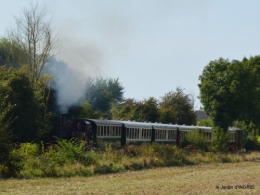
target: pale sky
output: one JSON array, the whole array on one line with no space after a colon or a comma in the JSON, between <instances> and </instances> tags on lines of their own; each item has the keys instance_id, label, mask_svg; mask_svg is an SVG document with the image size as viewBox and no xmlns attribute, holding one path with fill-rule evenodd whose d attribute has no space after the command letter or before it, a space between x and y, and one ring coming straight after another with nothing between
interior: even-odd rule
<instances>
[{"instance_id":1,"label":"pale sky","mask_svg":"<svg viewBox=\"0 0 260 195\"><path fill-rule=\"evenodd\" d=\"M118 78L125 88L125 97L140 100L151 97L159 98L169 91L175 91L177 86L185 89L185 93L190 93L199 96L198 79L204 68L211 60L215 60L220 57L240 60L244 57L259 55L260 51L260 1L252 0L196 0L108 0L38 0L40 8L44 3L52 16L52 27L60 41L60 47L56 57L65 62L71 67L76 67L79 74ZM26 0L0 0L1 4L0 9L0 36L4 36L7 29L14 24L13 16L21 16L21 9L28 6L30 1Z\"/></svg>"}]
</instances>

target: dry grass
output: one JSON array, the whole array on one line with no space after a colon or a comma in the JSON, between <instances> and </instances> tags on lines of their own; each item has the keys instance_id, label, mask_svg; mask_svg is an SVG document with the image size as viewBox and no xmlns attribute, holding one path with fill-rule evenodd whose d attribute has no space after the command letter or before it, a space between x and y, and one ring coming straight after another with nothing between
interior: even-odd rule
<instances>
[{"instance_id":1,"label":"dry grass","mask_svg":"<svg viewBox=\"0 0 260 195\"><path fill-rule=\"evenodd\" d=\"M82 177L62 178L48 178L42 179L20 180L15 179L3 180L0 183L0 194L56 194L54 195L61 194L260 194L260 182L259 178L260 172L260 162L242 162L238 163L210 164L183 167L163 168L122 173L96 176L86 178ZM255 189L234 189L236 185L253 185ZM223 186L233 186L233 189L217 189L216 186Z\"/></svg>"}]
</instances>

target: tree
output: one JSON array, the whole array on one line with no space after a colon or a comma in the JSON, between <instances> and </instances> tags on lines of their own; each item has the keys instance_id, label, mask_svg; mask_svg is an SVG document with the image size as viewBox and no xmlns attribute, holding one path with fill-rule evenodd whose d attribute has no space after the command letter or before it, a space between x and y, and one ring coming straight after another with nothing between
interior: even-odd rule
<instances>
[{"instance_id":1,"label":"tree","mask_svg":"<svg viewBox=\"0 0 260 195\"><path fill-rule=\"evenodd\" d=\"M119 120L136 120L136 110L139 104L135 99L129 98L122 103L121 104L117 103L112 104L111 111L110 111L112 115L112 119Z\"/></svg>"},{"instance_id":2,"label":"tree","mask_svg":"<svg viewBox=\"0 0 260 195\"><path fill-rule=\"evenodd\" d=\"M105 78L100 77L92 80L91 77L87 83L86 92L86 96L85 100L92 106L93 110L102 112L105 118L109 118L110 113L109 112L110 108L113 103L121 103L123 100L124 87L122 85L119 81L119 78L115 79L109 78L111 79Z\"/></svg>"},{"instance_id":3,"label":"tree","mask_svg":"<svg viewBox=\"0 0 260 195\"><path fill-rule=\"evenodd\" d=\"M47 15L47 12L45 8L39 11L37 3L35 6L32 2L29 8L24 8L22 11L22 17L20 18L15 17L16 27L9 32L8 35L9 40L12 45L12 56L21 67L24 63L28 65L28 75L32 83L36 83L40 79L42 70L47 63L50 56L51 51L55 45L56 41L53 35L50 25L51 21L46 19ZM18 47L18 50L14 49Z\"/></svg>"},{"instance_id":4,"label":"tree","mask_svg":"<svg viewBox=\"0 0 260 195\"><path fill-rule=\"evenodd\" d=\"M252 87L249 82L250 74L240 62L235 60L231 62L222 58L210 62L204 69L202 74L199 78L200 82L199 86L200 90L200 99L204 107L206 114L209 115L212 120L214 126L219 127L227 131L228 127L236 120L242 119L247 109L247 102L251 100L248 99L248 90L250 91Z\"/></svg>"},{"instance_id":5,"label":"tree","mask_svg":"<svg viewBox=\"0 0 260 195\"><path fill-rule=\"evenodd\" d=\"M196 120L196 115L193 109L193 103L189 95L185 94L184 95L183 89L177 87L176 92L170 92L165 94L161 99L160 104L159 102L160 121L164 123L183 124L190 125L195 124Z\"/></svg>"},{"instance_id":6,"label":"tree","mask_svg":"<svg viewBox=\"0 0 260 195\"><path fill-rule=\"evenodd\" d=\"M158 104L158 100L153 97L151 97L147 99L144 99L142 102L141 112L143 116L144 121L146 121L155 122L159 120L159 115Z\"/></svg>"},{"instance_id":7,"label":"tree","mask_svg":"<svg viewBox=\"0 0 260 195\"><path fill-rule=\"evenodd\" d=\"M11 127L11 125L13 118L11 114L12 111L15 106L8 102L8 96L6 92L8 90L6 84L1 79L0 82L0 95L1 99L0 108L0 164L7 161L9 154L10 150L11 150L10 146L12 142L12 137L13 133ZM0 72L1 70L4 67L0 67Z\"/></svg>"},{"instance_id":8,"label":"tree","mask_svg":"<svg viewBox=\"0 0 260 195\"><path fill-rule=\"evenodd\" d=\"M249 120L251 116L250 112L254 112L253 110L249 111L249 108L252 108L252 104L251 101L256 102L250 98L251 95L255 95L257 93L251 93L254 91L255 85L253 81L254 77L251 70L242 63L236 60L231 61L220 58L218 60L212 61L205 67L202 73L199 78L200 82L199 86L200 90L200 98L205 110L206 114L209 115L212 120L214 127L214 132L213 147L216 150L225 151L229 137L227 132L229 127L234 121L239 120Z\"/></svg>"},{"instance_id":9,"label":"tree","mask_svg":"<svg viewBox=\"0 0 260 195\"><path fill-rule=\"evenodd\" d=\"M9 68L11 67L18 68L19 66L18 62L15 60L13 56L14 50L17 51L19 51L20 50L18 45L11 44L11 42L7 41L9 40L5 38L1 38L0 41L0 66L2 66L4 65Z\"/></svg>"},{"instance_id":10,"label":"tree","mask_svg":"<svg viewBox=\"0 0 260 195\"><path fill-rule=\"evenodd\" d=\"M1 135L8 134L12 142L28 142L36 140L38 133L37 122L34 117L38 115L37 114L38 110L35 101L33 88L31 87L30 82L23 69L18 70L14 69L7 69L4 67L0 67L0 101L1 99L0 114L1 118L0 120L2 131Z\"/></svg>"},{"instance_id":11,"label":"tree","mask_svg":"<svg viewBox=\"0 0 260 195\"><path fill-rule=\"evenodd\" d=\"M155 98L151 97L150 98L139 101L130 98L125 100L122 104L113 106L111 112L113 116L113 119L126 120L133 120L141 122L147 121L148 122L154 122L158 121L159 117L158 105L158 101Z\"/></svg>"},{"instance_id":12,"label":"tree","mask_svg":"<svg viewBox=\"0 0 260 195\"><path fill-rule=\"evenodd\" d=\"M15 27L9 30L7 37L8 41L4 41L5 44L4 51L6 55L4 61L8 67L19 67L26 68L25 72L30 82L28 83L33 89L35 108L32 108L38 112L34 115L34 120L37 124L37 135L41 135L40 137L48 134L48 132L52 125L50 120L53 114L47 110L49 110L49 100L51 96L51 89L50 84L53 78L48 74L43 74L43 69L47 64L51 56L51 52L56 44L56 40L51 29L51 20L49 20L45 6L41 11L38 7L38 3L34 4L32 1L29 7L23 9L21 17L15 17Z\"/></svg>"},{"instance_id":13,"label":"tree","mask_svg":"<svg viewBox=\"0 0 260 195\"><path fill-rule=\"evenodd\" d=\"M244 121L245 125L251 129L254 136L256 135L258 128L258 133L260 133L259 128L260 130L260 120L259 122L260 114L260 56L255 56L253 57L248 58L250 59L244 58L241 62L244 68L244 72L246 73L245 80L241 80L241 82L246 83L245 89L243 93L244 93L244 99L242 104L243 108L243 118L242 116L240 120Z\"/></svg>"}]
</instances>

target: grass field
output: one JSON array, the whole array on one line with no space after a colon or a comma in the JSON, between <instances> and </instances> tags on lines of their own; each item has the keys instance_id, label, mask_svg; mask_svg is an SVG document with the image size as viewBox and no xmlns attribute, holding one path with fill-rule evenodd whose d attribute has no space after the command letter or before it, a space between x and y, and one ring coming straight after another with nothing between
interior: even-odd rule
<instances>
[{"instance_id":1,"label":"grass field","mask_svg":"<svg viewBox=\"0 0 260 195\"><path fill-rule=\"evenodd\" d=\"M260 162L241 162L239 163L211 164L191 166L166 168L161 168L116 174L101 175L90 177L52 178L21 180L16 179L0 180L0 194L16 194L20 195L25 194L260 194ZM223 185L225 189L221 189Z\"/></svg>"}]
</instances>

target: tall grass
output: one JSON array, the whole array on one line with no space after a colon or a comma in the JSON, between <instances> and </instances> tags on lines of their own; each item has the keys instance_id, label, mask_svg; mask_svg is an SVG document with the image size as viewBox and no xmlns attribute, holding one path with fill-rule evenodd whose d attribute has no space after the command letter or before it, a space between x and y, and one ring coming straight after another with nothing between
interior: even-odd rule
<instances>
[{"instance_id":1,"label":"tall grass","mask_svg":"<svg viewBox=\"0 0 260 195\"><path fill-rule=\"evenodd\" d=\"M0 177L34 178L37 177L61 177L84 176L90 176L96 174L116 173L131 170L138 170L156 167L192 165L208 163L218 163L235 162L260 160L260 156L258 152L237 154L228 153L228 154L205 152L201 150L197 150L193 153L187 155L185 151L173 145L155 144L144 144L140 146L130 145L118 148L118 145L109 144L105 144L103 148L99 149L85 150L85 143L73 139L71 140L58 140L57 145L51 146L49 149L45 150L42 145L30 143L21 144L19 148L13 150L10 154L8 162L0 165Z\"/></svg>"}]
</instances>

